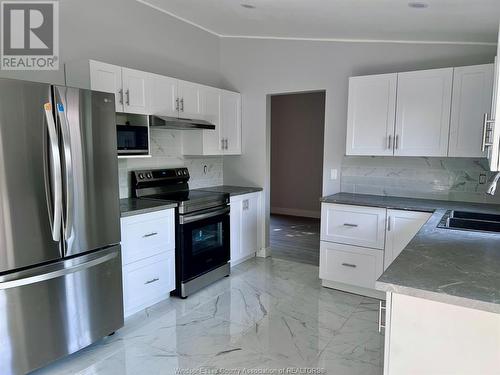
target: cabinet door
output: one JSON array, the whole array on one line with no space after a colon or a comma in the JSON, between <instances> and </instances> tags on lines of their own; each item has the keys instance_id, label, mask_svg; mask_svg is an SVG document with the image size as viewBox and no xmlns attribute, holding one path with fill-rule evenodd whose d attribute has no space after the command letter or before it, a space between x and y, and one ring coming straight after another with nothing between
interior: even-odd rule
<instances>
[{"instance_id":1,"label":"cabinet door","mask_svg":"<svg viewBox=\"0 0 500 375\"><path fill-rule=\"evenodd\" d=\"M241 243L241 253L242 257L246 257L255 253L258 249L258 206L259 202L257 194L249 194L244 197L241 204L242 210L242 220Z\"/></svg>"},{"instance_id":2,"label":"cabinet door","mask_svg":"<svg viewBox=\"0 0 500 375\"><path fill-rule=\"evenodd\" d=\"M89 61L90 75L90 86L91 90L106 92L115 94L116 112L123 112L123 96L124 94L122 88L122 67L91 60Z\"/></svg>"},{"instance_id":3,"label":"cabinet door","mask_svg":"<svg viewBox=\"0 0 500 375\"><path fill-rule=\"evenodd\" d=\"M146 72L126 68L122 68L123 79L124 101L124 111L128 113L149 114L150 88L150 74Z\"/></svg>"},{"instance_id":4,"label":"cabinet door","mask_svg":"<svg viewBox=\"0 0 500 375\"><path fill-rule=\"evenodd\" d=\"M400 156L447 156L450 119L453 68L448 68L402 73L398 73L396 118L394 154Z\"/></svg>"},{"instance_id":5,"label":"cabinet door","mask_svg":"<svg viewBox=\"0 0 500 375\"><path fill-rule=\"evenodd\" d=\"M430 213L396 210L389 209L387 212L387 224L386 239L384 259L384 271L388 267L408 244L427 221L431 217Z\"/></svg>"},{"instance_id":6,"label":"cabinet door","mask_svg":"<svg viewBox=\"0 0 500 375\"><path fill-rule=\"evenodd\" d=\"M486 153L482 151L483 123L484 114L490 114L493 88L494 64L484 64L486 65L467 66L454 69L453 80L453 89L451 115L449 147L448 156L453 157L485 157Z\"/></svg>"},{"instance_id":7,"label":"cabinet door","mask_svg":"<svg viewBox=\"0 0 500 375\"><path fill-rule=\"evenodd\" d=\"M242 219L242 201L238 199L237 200L231 199L230 208L230 251L231 263L232 265L238 261L242 257L241 252L241 235L242 225L241 227Z\"/></svg>"},{"instance_id":8,"label":"cabinet door","mask_svg":"<svg viewBox=\"0 0 500 375\"><path fill-rule=\"evenodd\" d=\"M215 130L203 130L203 155L222 155L222 143L220 111L221 109L221 96L220 89L217 89L209 87L202 87L200 91L201 103L201 110L204 119L215 125Z\"/></svg>"},{"instance_id":9,"label":"cabinet door","mask_svg":"<svg viewBox=\"0 0 500 375\"><path fill-rule=\"evenodd\" d=\"M498 59L500 55L500 30L498 35L499 41L497 49L497 55L495 59L495 70L494 85L492 105L491 114L490 119L494 120L489 126L491 130L489 136L489 141L491 145L488 149L488 159L491 172L492 171L499 171L500 169L499 161L500 151L500 95L499 93L500 89L500 68ZM499 116L496 115L498 111Z\"/></svg>"},{"instance_id":10,"label":"cabinet door","mask_svg":"<svg viewBox=\"0 0 500 375\"><path fill-rule=\"evenodd\" d=\"M201 118L200 90L201 86L196 84L184 81L178 80L178 95L180 99L179 112L179 117L184 118Z\"/></svg>"},{"instance_id":11,"label":"cabinet door","mask_svg":"<svg viewBox=\"0 0 500 375\"><path fill-rule=\"evenodd\" d=\"M222 90L221 99L222 116L221 120L223 133L223 138L225 145L224 154L233 155L241 154L241 94L233 92Z\"/></svg>"},{"instance_id":12,"label":"cabinet door","mask_svg":"<svg viewBox=\"0 0 500 375\"><path fill-rule=\"evenodd\" d=\"M348 113L347 128L346 151L346 155L393 155L395 114L396 104L396 96L397 74L389 74L353 77L349 79Z\"/></svg>"},{"instance_id":13,"label":"cabinet door","mask_svg":"<svg viewBox=\"0 0 500 375\"><path fill-rule=\"evenodd\" d=\"M151 96L151 103L150 110L151 114L178 117L178 112L177 101L178 97L177 92L177 79L154 74L150 74Z\"/></svg>"}]
</instances>

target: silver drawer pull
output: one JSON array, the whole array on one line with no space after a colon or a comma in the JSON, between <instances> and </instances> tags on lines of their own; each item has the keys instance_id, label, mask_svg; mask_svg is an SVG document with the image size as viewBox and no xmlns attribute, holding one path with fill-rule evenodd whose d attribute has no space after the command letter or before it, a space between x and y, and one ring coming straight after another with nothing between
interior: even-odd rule
<instances>
[{"instance_id":1,"label":"silver drawer pull","mask_svg":"<svg viewBox=\"0 0 500 375\"><path fill-rule=\"evenodd\" d=\"M383 301L379 301L379 310L378 325L378 329L379 333L382 333L382 329L384 329L386 328L385 323L385 314L384 314L386 310L385 302Z\"/></svg>"},{"instance_id":2,"label":"silver drawer pull","mask_svg":"<svg viewBox=\"0 0 500 375\"><path fill-rule=\"evenodd\" d=\"M357 224L345 223L344 222L343 226L350 227L355 228L353 227L358 227L358 226Z\"/></svg>"},{"instance_id":3,"label":"silver drawer pull","mask_svg":"<svg viewBox=\"0 0 500 375\"><path fill-rule=\"evenodd\" d=\"M342 263L342 266L354 268L358 267L356 266L358 265L348 263Z\"/></svg>"},{"instance_id":4,"label":"silver drawer pull","mask_svg":"<svg viewBox=\"0 0 500 375\"><path fill-rule=\"evenodd\" d=\"M145 285L153 283L159 281L159 278L154 278L145 282Z\"/></svg>"},{"instance_id":5,"label":"silver drawer pull","mask_svg":"<svg viewBox=\"0 0 500 375\"><path fill-rule=\"evenodd\" d=\"M143 235L143 238L146 238L151 237L159 234L157 232L153 232L151 233L150 233Z\"/></svg>"}]
</instances>

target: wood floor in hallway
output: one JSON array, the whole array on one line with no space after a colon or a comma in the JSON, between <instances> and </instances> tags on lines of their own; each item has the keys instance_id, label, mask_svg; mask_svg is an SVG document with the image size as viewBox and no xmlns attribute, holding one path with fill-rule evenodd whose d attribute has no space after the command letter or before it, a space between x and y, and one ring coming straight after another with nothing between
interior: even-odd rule
<instances>
[{"instance_id":1,"label":"wood floor in hallway","mask_svg":"<svg viewBox=\"0 0 500 375\"><path fill-rule=\"evenodd\" d=\"M306 264L319 265L320 226L320 219L278 215L271 215L270 226L270 243L273 257L284 259Z\"/></svg>"}]
</instances>

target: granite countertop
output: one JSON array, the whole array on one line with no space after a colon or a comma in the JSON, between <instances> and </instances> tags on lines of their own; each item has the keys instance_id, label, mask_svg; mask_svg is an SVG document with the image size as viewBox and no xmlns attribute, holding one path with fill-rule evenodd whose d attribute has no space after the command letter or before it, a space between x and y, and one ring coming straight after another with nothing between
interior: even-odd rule
<instances>
[{"instance_id":1,"label":"granite countertop","mask_svg":"<svg viewBox=\"0 0 500 375\"><path fill-rule=\"evenodd\" d=\"M214 192L218 192L227 193L231 195L229 196L234 196L246 194L256 192L262 191L264 189L257 187L247 187L237 186L223 185L219 185L221 186L217 186L195 189L198 190L209 191Z\"/></svg>"},{"instance_id":2,"label":"granite countertop","mask_svg":"<svg viewBox=\"0 0 500 375\"><path fill-rule=\"evenodd\" d=\"M428 299L492 312L500 313L500 234L436 228L446 211L450 209L489 213L500 213L500 205L419 199L345 193L339 193L334 195L322 198L322 202L418 211L433 212L432 216L396 259L381 276L376 283L376 289L384 291L395 292Z\"/></svg>"},{"instance_id":3,"label":"granite countertop","mask_svg":"<svg viewBox=\"0 0 500 375\"><path fill-rule=\"evenodd\" d=\"M177 202L171 201L159 201L142 199L132 198L125 198L120 200L120 207L121 217L126 217L141 214L159 211L164 209L173 208L177 207Z\"/></svg>"}]
</instances>

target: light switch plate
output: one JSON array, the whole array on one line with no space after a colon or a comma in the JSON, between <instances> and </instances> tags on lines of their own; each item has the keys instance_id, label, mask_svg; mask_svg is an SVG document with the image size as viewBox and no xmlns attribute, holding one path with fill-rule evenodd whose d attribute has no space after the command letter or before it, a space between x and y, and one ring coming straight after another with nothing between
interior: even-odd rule
<instances>
[{"instance_id":1,"label":"light switch plate","mask_svg":"<svg viewBox=\"0 0 500 375\"><path fill-rule=\"evenodd\" d=\"M338 175L337 169L331 169L330 174L330 176L331 180L335 180L337 179L337 175Z\"/></svg>"}]
</instances>

